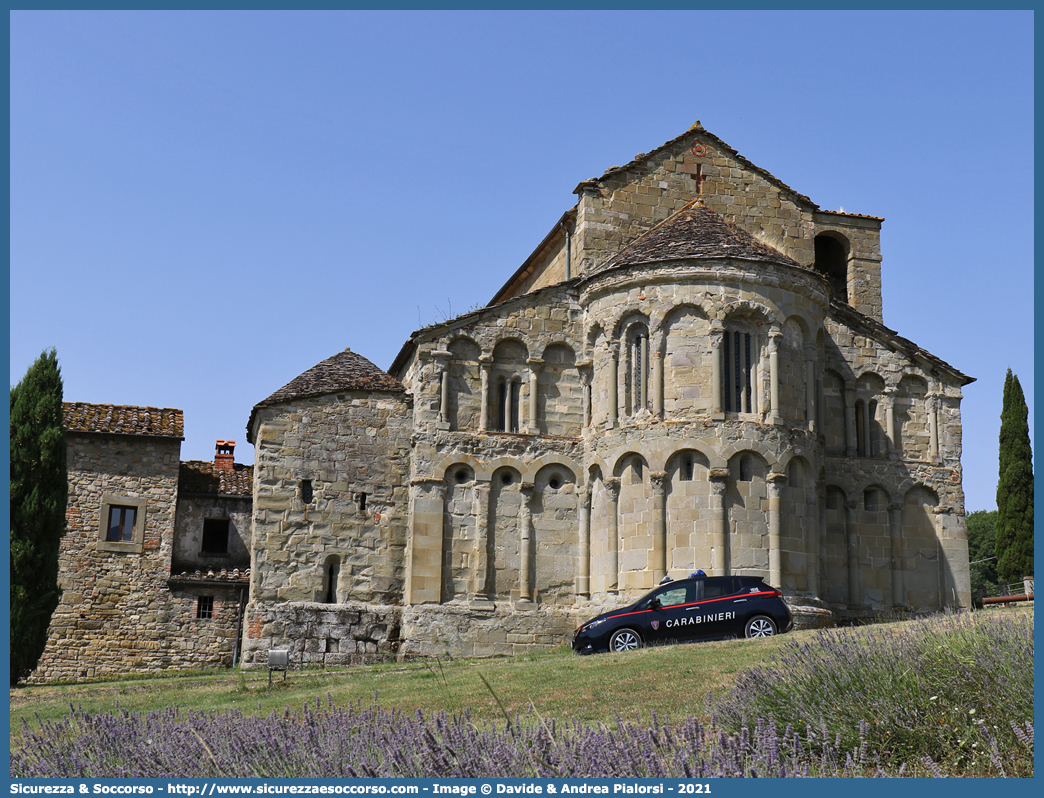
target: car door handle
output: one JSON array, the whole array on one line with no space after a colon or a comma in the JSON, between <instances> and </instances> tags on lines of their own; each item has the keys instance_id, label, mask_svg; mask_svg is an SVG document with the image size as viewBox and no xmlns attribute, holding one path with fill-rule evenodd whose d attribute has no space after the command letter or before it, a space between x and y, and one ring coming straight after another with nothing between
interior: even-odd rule
<instances>
[{"instance_id":1,"label":"car door handle","mask_svg":"<svg viewBox=\"0 0 1044 798\"><path fill-rule=\"evenodd\" d=\"M687 608L687 611L691 611L698 610L701 608L698 606L692 606Z\"/></svg>"},{"instance_id":2,"label":"car door handle","mask_svg":"<svg viewBox=\"0 0 1044 798\"><path fill-rule=\"evenodd\" d=\"M745 599L738 599L734 600L734 603L746 602L748 600L744 598Z\"/></svg>"}]
</instances>

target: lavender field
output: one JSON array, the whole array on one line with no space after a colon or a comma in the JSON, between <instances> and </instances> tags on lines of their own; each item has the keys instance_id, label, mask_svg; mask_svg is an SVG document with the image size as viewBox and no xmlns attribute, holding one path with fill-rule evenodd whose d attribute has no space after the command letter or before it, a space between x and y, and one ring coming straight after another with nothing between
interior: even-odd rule
<instances>
[{"instance_id":1,"label":"lavender field","mask_svg":"<svg viewBox=\"0 0 1044 798\"><path fill-rule=\"evenodd\" d=\"M520 777L925 776L1031 776L1033 772L1032 616L1003 617L962 614L875 628L831 630L781 643L772 664L743 671L728 694L709 699L705 715L673 719L664 717L596 723L557 719L530 710L494 720L474 720L469 713L408 712L318 698L293 711L251 716L239 710L73 711L61 719L28 722L11 756L11 775L17 777Z\"/></svg>"}]
</instances>

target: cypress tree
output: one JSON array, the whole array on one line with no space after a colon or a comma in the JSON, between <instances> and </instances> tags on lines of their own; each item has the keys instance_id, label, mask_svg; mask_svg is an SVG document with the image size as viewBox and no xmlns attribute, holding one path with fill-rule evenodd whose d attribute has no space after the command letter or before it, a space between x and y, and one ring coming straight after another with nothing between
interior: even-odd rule
<instances>
[{"instance_id":1,"label":"cypress tree","mask_svg":"<svg viewBox=\"0 0 1044 798\"><path fill-rule=\"evenodd\" d=\"M10 645L10 677L12 687L34 669L44 649L51 617L59 602L61 592L58 585L59 546L65 530L67 494L66 451L62 421L63 386L56 353L54 349L43 353L29 369L19 384L11 390L10 421L11 458L10 463L11 518L10 533L11 582Z\"/></svg>"},{"instance_id":2,"label":"cypress tree","mask_svg":"<svg viewBox=\"0 0 1044 798\"><path fill-rule=\"evenodd\" d=\"M1000 466L997 493L998 513L996 527L997 572L1001 579L1011 582L1033 574L1033 484L1032 455L1028 425L1028 410L1019 380L1009 369L1005 380L1001 421L999 459Z\"/></svg>"}]
</instances>

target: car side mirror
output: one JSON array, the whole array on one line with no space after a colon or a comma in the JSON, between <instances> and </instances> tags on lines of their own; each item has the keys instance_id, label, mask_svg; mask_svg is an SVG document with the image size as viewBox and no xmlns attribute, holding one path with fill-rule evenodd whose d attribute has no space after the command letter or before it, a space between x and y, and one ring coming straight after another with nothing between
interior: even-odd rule
<instances>
[{"instance_id":1,"label":"car side mirror","mask_svg":"<svg viewBox=\"0 0 1044 798\"><path fill-rule=\"evenodd\" d=\"M650 609L657 610L662 608L662 602L657 598L651 601L650 605Z\"/></svg>"}]
</instances>

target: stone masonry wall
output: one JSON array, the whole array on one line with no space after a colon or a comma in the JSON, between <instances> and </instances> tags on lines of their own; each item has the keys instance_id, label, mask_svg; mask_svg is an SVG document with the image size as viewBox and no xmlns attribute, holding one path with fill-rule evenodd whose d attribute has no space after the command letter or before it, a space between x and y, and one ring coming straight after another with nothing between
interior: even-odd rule
<instances>
[{"instance_id":1,"label":"stone masonry wall","mask_svg":"<svg viewBox=\"0 0 1044 798\"><path fill-rule=\"evenodd\" d=\"M234 632L235 620L223 612L206 624L195 622L195 601L173 597L166 584L170 571L180 447L178 439L67 432L69 489L67 532L61 543L59 583L64 593L52 620L47 647L30 681L87 679L105 675L219 664L227 659L221 643ZM138 512L144 512L143 537L121 551L105 550L100 544L105 538L103 527L108 523L106 505L141 502Z\"/></svg>"},{"instance_id":2,"label":"stone masonry wall","mask_svg":"<svg viewBox=\"0 0 1044 798\"><path fill-rule=\"evenodd\" d=\"M410 446L410 415L406 398L399 393L351 391L340 394L308 398L260 410L256 423L256 454L251 563L251 602L267 603L323 601L329 558L337 558L337 600L397 603L402 601L404 553L408 515L407 481ZM310 482L311 500L306 501L304 481Z\"/></svg>"}]
</instances>

